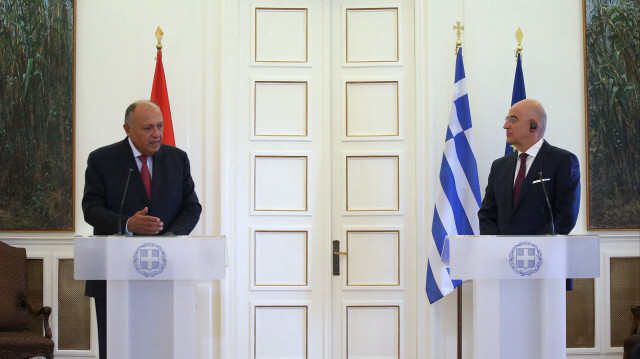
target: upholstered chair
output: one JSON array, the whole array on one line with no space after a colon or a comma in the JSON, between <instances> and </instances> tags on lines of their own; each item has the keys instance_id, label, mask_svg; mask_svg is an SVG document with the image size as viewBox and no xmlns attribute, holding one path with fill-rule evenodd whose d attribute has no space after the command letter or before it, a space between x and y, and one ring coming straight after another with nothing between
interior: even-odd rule
<instances>
[{"instance_id":1,"label":"upholstered chair","mask_svg":"<svg viewBox=\"0 0 640 359\"><path fill-rule=\"evenodd\" d=\"M38 310L34 309L27 299L27 263L26 252L24 248L15 248L0 241L0 359L23 359L37 357L53 358L54 343L51 339L52 333L49 324L49 317L52 309L46 305ZM28 315L42 316L43 320L44 335L28 331Z\"/></svg>"}]
</instances>

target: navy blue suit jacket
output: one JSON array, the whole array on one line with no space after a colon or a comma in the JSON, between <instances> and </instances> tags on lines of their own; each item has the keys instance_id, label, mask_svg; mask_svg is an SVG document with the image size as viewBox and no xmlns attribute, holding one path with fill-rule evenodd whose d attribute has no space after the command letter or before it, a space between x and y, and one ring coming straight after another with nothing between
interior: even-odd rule
<instances>
[{"instance_id":1,"label":"navy blue suit jacket","mask_svg":"<svg viewBox=\"0 0 640 359\"><path fill-rule=\"evenodd\" d=\"M516 151L493 162L481 208L478 213L481 235L542 235L551 233L550 218L549 212L542 186L545 185L553 211L555 230L556 234L569 234L575 225L579 211L580 195L580 176L578 159L575 155L568 151L552 146L544 141L527 174L517 200L513 205L513 189L516 165L518 158ZM539 180L538 172L542 173L543 182L533 182Z\"/></svg>"},{"instance_id":2,"label":"navy blue suit jacket","mask_svg":"<svg viewBox=\"0 0 640 359\"><path fill-rule=\"evenodd\" d=\"M82 205L85 221L94 227L94 235L108 235L117 234L120 220L124 231L128 218L145 207L149 209L148 215L160 218L164 225L163 231L159 234L188 235L198 222L202 208L194 189L194 183L191 176L189 159L185 152L175 147L164 145L153 155L152 182L152 200L148 198L137 164L127 138L125 140L95 150L89 155L85 177L85 185ZM106 286L104 281L88 281L84 294L99 298L106 298ZM122 214L118 215L130 167L133 169L125 199Z\"/></svg>"}]
</instances>

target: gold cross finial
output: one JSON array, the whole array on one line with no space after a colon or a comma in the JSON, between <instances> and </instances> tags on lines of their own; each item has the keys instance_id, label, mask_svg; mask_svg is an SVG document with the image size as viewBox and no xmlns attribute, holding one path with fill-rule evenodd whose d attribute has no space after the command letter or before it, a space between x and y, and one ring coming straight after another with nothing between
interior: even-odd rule
<instances>
[{"instance_id":1,"label":"gold cross finial","mask_svg":"<svg viewBox=\"0 0 640 359\"><path fill-rule=\"evenodd\" d=\"M515 34L515 36L518 42L518 45L515 51L516 55L516 59L521 52L522 52L523 48L521 45L523 34L520 28L518 28Z\"/></svg>"},{"instance_id":2,"label":"gold cross finial","mask_svg":"<svg viewBox=\"0 0 640 359\"><path fill-rule=\"evenodd\" d=\"M161 51L162 47L161 40L163 36L163 32L159 26L158 27L155 33L158 43L155 47L159 50L157 51Z\"/></svg>"},{"instance_id":3,"label":"gold cross finial","mask_svg":"<svg viewBox=\"0 0 640 359\"><path fill-rule=\"evenodd\" d=\"M457 20L456 25L453 26L453 30L457 30L457 39L456 43L455 54L457 55L458 52L460 47L462 46L461 35L461 31L464 30L464 26L462 26L460 25L460 21L458 21Z\"/></svg>"},{"instance_id":4,"label":"gold cross finial","mask_svg":"<svg viewBox=\"0 0 640 359\"><path fill-rule=\"evenodd\" d=\"M464 26L460 26L460 21L455 22L457 23L453 27L454 30L457 30L457 39L460 40L461 34L461 30L464 30Z\"/></svg>"}]
</instances>

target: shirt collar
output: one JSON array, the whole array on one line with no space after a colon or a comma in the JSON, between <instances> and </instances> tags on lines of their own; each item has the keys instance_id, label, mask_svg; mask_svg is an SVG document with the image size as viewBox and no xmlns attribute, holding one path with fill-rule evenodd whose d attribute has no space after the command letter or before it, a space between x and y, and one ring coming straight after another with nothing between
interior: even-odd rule
<instances>
[{"instance_id":1,"label":"shirt collar","mask_svg":"<svg viewBox=\"0 0 640 359\"><path fill-rule=\"evenodd\" d=\"M531 158L536 157L544 141L544 139L540 139L539 141L532 146L526 151L525 152L528 156L533 157ZM521 153L518 149L518 155Z\"/></svg>"},{"instance_id":2,"label":"shirt collar","mask_svg":"<svg viewBox=\"0 0 640 359\"><path fill-rule=\"evenodd\" d=\"M138 158L142 154L135 146L132 142L130 138L131 137L127 137L128 141L133 153L134 158Z\"/></svg>"}]
</instances>

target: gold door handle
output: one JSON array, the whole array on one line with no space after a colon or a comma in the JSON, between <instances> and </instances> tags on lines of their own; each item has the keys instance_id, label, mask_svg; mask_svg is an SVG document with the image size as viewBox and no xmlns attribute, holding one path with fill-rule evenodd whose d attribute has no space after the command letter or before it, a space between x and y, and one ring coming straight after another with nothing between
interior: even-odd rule
<instances>
[{"instance_id":1,"label":"gold door handle","mask_svg":"<svg viewBox=\"0 0 640 359\"><path fill-rule=\"evenodd\" d=\"M348 252L338 252L334 251L333 254L336 255L343 255L347 256L348 254Z\"/></svg>"}]
</instances>

